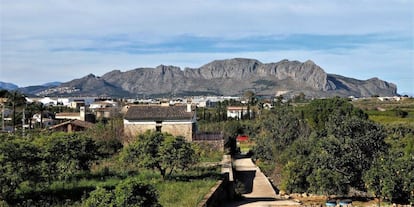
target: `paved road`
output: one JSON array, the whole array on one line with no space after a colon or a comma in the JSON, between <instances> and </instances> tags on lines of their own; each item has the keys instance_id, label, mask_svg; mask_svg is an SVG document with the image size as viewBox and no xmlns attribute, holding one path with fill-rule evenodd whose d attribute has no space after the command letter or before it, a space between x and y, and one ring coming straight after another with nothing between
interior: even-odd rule
<instances>
[{"instance_id":1,"label":"paved road","mask_svg":"<svg viewBox=\"0 0 414 207\"><path fill-rule=\"evenodd\" d=\"M243 199L239 201L235 201L227 204L226 207L234 207L238 206L243 207L252 207L289 206L296 206L300 204L292 200L284 200L277 196L271 184L264 174L260 170L252 161L250 158L242 158L234 161L234 165L236 170L235 175L237 179L244 183L246 191L243 195Z\"/></svg>"}]
</instances>

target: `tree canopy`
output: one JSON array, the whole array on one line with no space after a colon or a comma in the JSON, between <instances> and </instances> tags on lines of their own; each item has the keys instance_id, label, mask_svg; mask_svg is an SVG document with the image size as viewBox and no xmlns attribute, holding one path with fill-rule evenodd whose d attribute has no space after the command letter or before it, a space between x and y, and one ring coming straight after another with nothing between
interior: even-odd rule
<instances>
[{"instance_id":1,"label":"tree canopy","mask_svg":"<svg viewBox=\"0 0 414 207\"><path fill-rule=\"evenodd\" d=\"M164 178L171 175L175 170L179 169L183 170L196 163L198 158L193 147L189 142L185 141L185 138L181 136L175 137L166 133L148 131L139 135L136 141L127 146L122 152L121 158L124 162L135 163L140 167L158 170Z\"/></svg>"}]
</instances>

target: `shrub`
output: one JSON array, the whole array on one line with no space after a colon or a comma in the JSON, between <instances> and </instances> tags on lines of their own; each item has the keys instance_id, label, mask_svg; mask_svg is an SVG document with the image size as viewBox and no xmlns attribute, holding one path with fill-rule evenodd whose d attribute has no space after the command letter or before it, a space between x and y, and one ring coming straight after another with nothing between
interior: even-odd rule
<instances>
[{"instance_id":1,"label":"shrub","mask_svg":"<svg viewBox=\"0 0 414 207\"><path fill-rule=\"evenodd\" d=\"M134 179L127 179L116 186L115 191L115 202L116 206L149 206L147 207L154 206L160 206L158 202L158 194L154 187L151 185L143 183L141 181Z\"/></svg>"},{"instance_id":2,"label":"shrub","mask_svg":"<svg viewBox=\"0 0 414 207\"><path fill-rule=\"evenodd\" d=\"M109 191L104 188L100 187L97 187L96 190L92 191L87 199L84 201L82 206L85 207L113 207L114 205L114 196L112 192L113 191Z\"/></svg>"}]
</instances>

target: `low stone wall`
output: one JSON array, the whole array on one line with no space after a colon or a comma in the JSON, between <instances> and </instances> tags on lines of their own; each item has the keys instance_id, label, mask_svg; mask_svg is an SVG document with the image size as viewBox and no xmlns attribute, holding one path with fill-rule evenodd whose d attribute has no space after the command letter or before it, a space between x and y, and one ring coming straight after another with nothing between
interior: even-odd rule
<instances>
[{"instance_id":1,"label":"low stone wall","mask_svg":"<svg viewBox=\"0 0 414 207\"><path fill-rule=\"evenodd\" d=\"M232 167L231 156L229 155L224 155L223 157L222 166L222 170L223 180L217 181L216 185L212 188L211 187L210 191L198 205L198 207L208 207L221 206L227 201L229 201L233 199L234 195L234 188L233 171Z\"/></svg>"},{"instance_id":2,"label":"low stone wall","mask_svg":"<svg viewBox=\"0 0 414 207\"><path fill-rule=\"evenodd\" d=\"M191 142L196 143L200 145L203 145L211 149L212 149L223 152L224 150L224 140L194 140Z\"/></svg>"}]
</instances>

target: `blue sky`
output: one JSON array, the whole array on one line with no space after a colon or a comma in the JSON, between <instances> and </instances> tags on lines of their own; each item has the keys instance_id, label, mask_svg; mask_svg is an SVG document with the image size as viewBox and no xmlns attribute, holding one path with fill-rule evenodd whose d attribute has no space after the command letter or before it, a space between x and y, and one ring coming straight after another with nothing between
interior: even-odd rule
<instances>
[{"instance_id":1,"label":"blue sky","mask_svg":"<svg viewBox=\"0 0 414 207\"><path fill-rule=\"evenodd\" d=\"M304 61L311 59L328 73L338 74L364 80L375 77L397 84L399 93L407 93L414 94L414 1L410 0L228 0L172 0L168 1L152 0L122 0L118 1L100 0L38 0L34 1L20 0L1 0L0 81L10 82L23 86L39 84L54 81L67 81L85 76L90 73L101 75L114 69L125 71L139 67L154 67L161 64L184 67L198 67L213 60L240 57L256 59L264 63L277 62L283 59Z\"/></svg>"}]
</instances>

